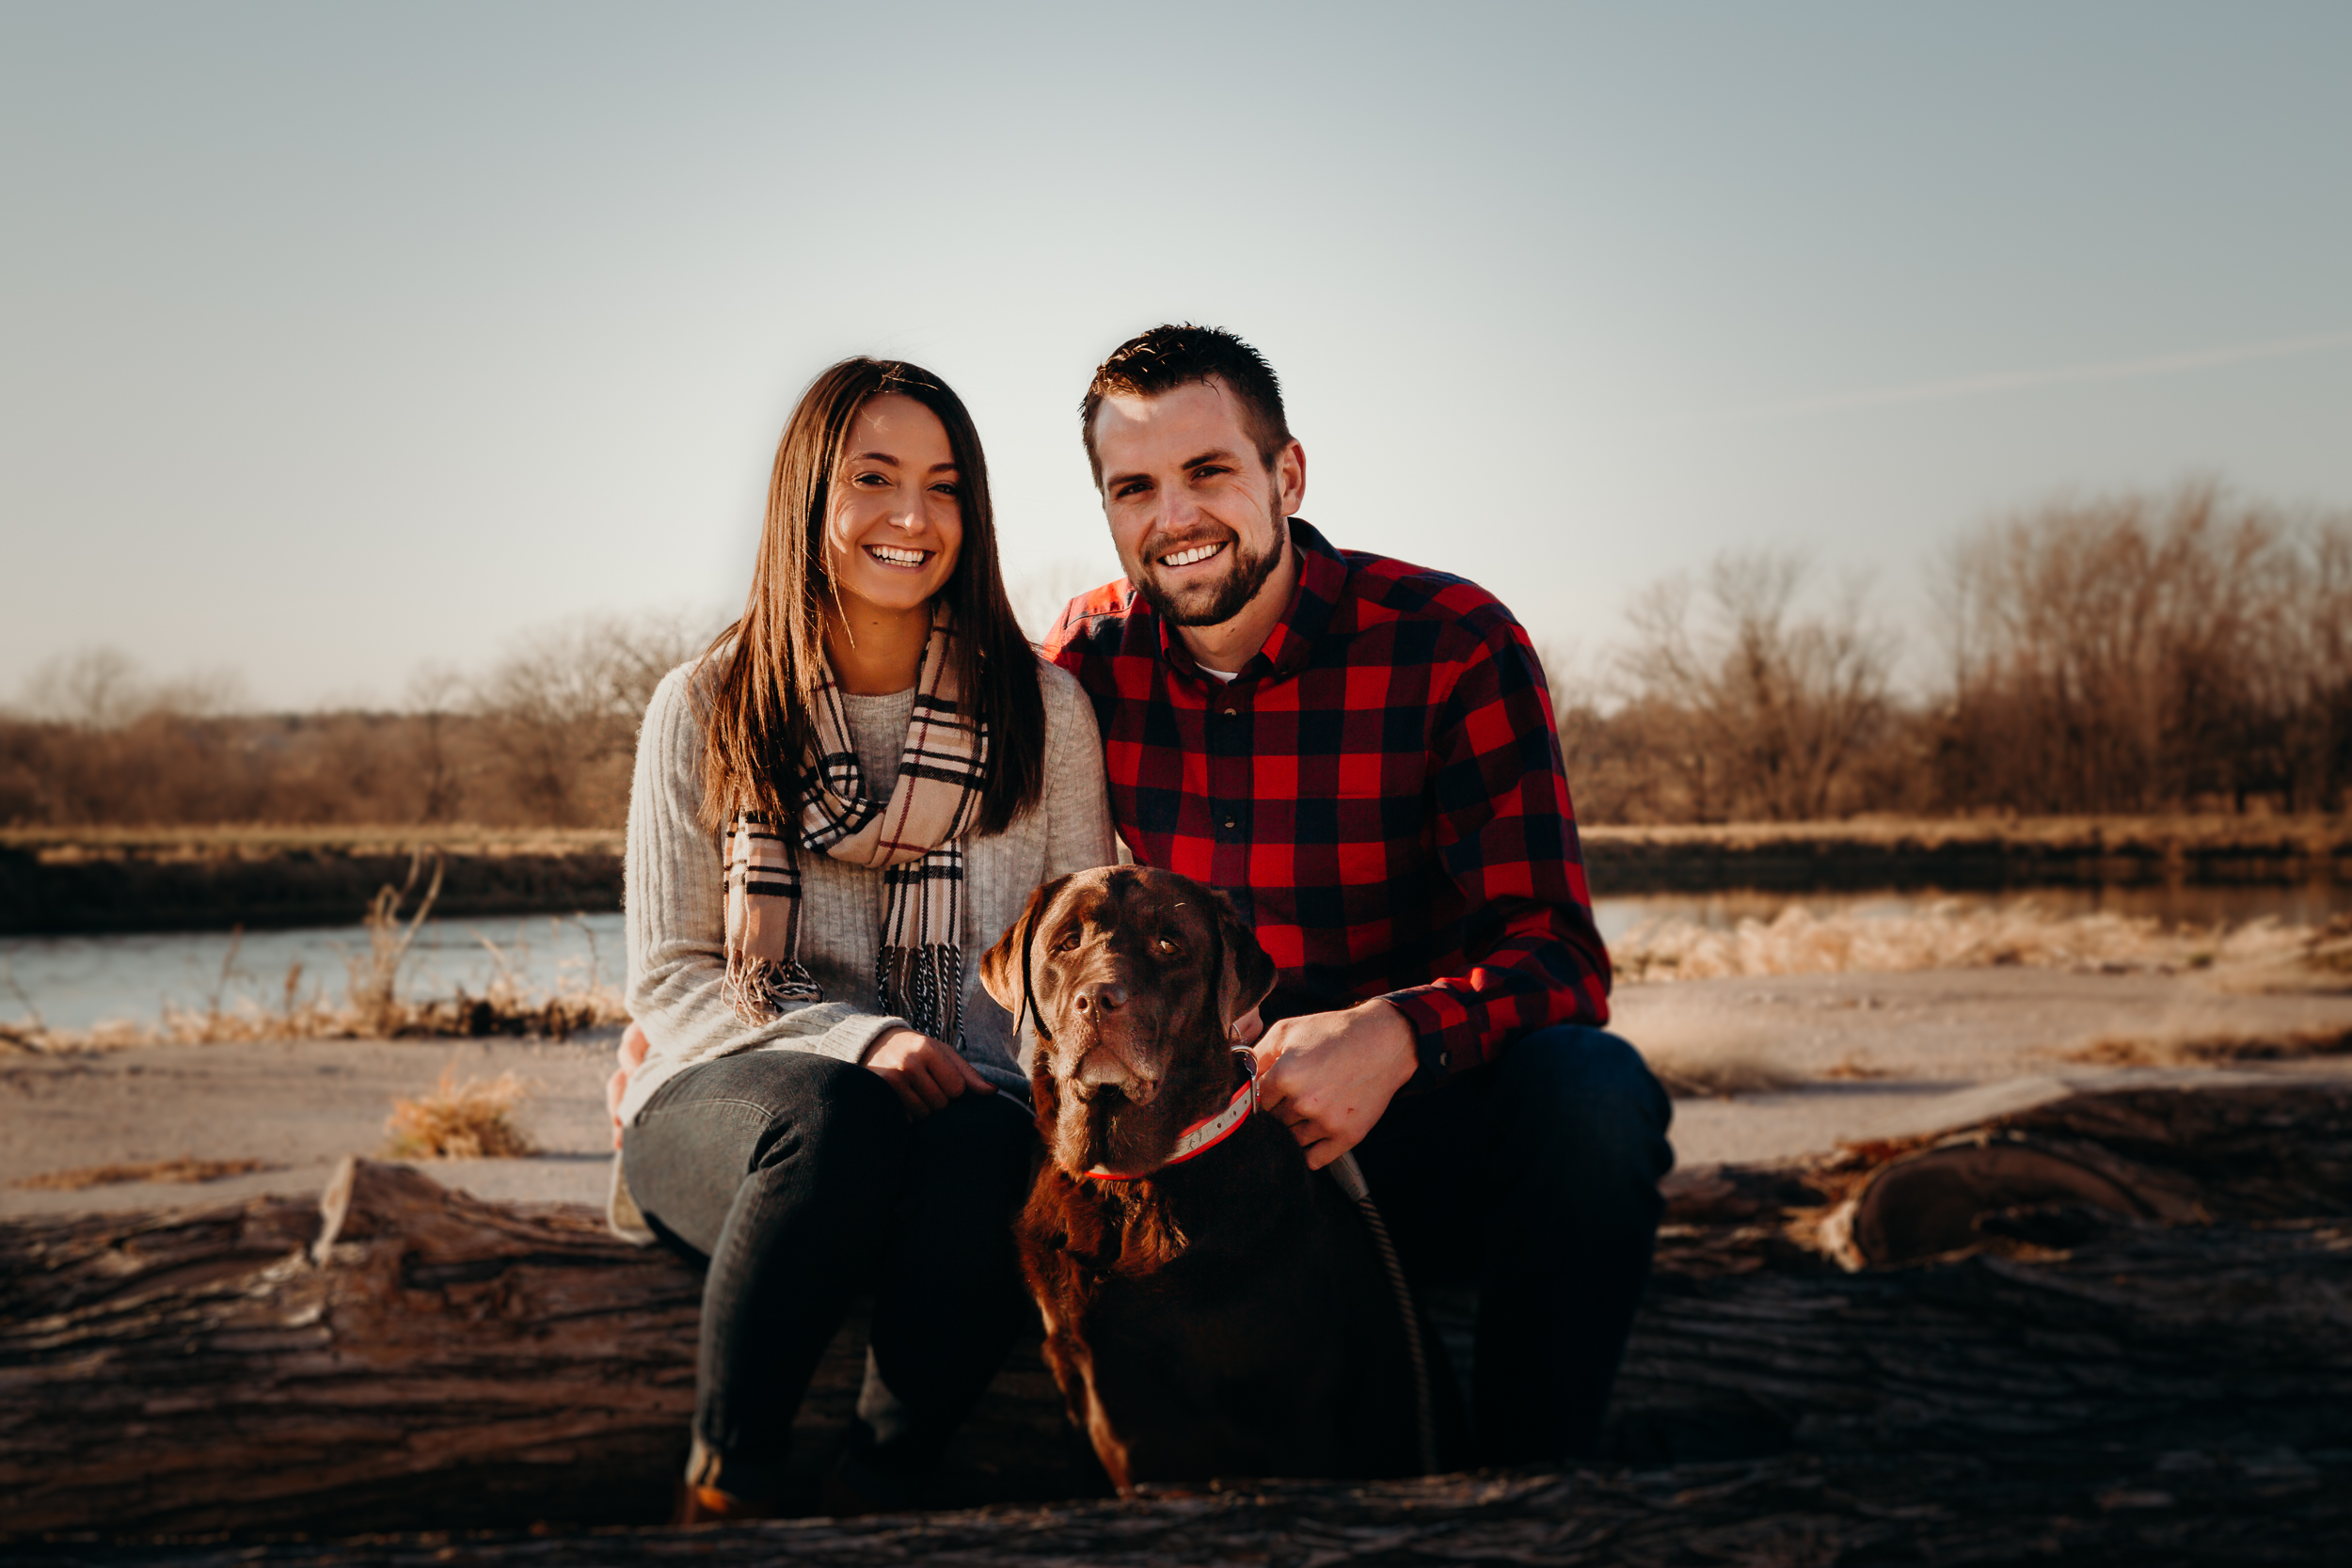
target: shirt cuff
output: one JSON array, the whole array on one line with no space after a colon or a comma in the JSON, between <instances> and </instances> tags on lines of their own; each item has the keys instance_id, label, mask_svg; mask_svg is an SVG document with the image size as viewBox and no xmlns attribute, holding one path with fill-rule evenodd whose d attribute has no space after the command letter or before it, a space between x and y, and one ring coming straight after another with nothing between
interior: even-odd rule
<instances>
[{"instance_id":1,"label":"shirt cuff","mask_svg":"<svg viewBox=\"0 0 2352 1568\"><path fill-rule=\"evenodd\" d=\"M1434 1088L1450 1080L1455 1070L1454 1047L1448 1042L1444 1021L1424 990L1415 990L1384 994L1380 999L1395 1008L1415 1031L1417 1069L1399 1092L1409 1093Z\"/></svg>"}]
</instances>

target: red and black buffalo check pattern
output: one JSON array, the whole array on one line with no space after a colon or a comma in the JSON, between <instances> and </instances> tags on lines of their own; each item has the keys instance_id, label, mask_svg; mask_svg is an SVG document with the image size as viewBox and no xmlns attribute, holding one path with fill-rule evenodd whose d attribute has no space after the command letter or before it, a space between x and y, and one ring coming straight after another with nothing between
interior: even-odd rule
<instances>
[{"instance_id":1,"label":"red and black buffalo check pattern","mask_svg":"<svg viewBox=\"0 0 2352 1568\"><path fill-rule=\"evenodd\" d=\"M1610 963L1596 927L1548 691L1524 631L1495 597L1462 578L1330 545L1310 525L1291 519L1303 564L1297 594L1279 626L1230 686L1202 675L1181 642L1123 579L1072 601L1045 650L1091 696L1104 738L1112 816L1137 861L1188 875L1232 895L1280 972L1266 1021L1386 997L1417 1027L1423 1084L1492 1060L1520 1033L1555 1023L1607 1022Z\"/></svg>"}]
</instances>

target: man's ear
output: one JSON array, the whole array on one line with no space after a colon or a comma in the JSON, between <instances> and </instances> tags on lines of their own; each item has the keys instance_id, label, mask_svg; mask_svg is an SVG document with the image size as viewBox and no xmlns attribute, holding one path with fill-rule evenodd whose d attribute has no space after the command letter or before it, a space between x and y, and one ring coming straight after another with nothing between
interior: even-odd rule
<instances>
[{"instance_id":1,"label":"man's ear","mask_svg":"<svg viewBox=\"0 0 2352 1568\"><path fill-rule=\"evenodd\" d=\"M1068 875L1046 881L1034 891L1024 911L1003 937L982 956L979 977L986 993L1013 1017L1017 1032L1023 1022L1026 999L1022 991L1025 952L1032 941L1039 921L1070 879Z\"/></svg>"},{"instance_id":2,"label":"man's ear","mask_svg":"<svg viewBox=\"0 0 2352 1568\"><path fill-rule=\"evenodd\" d=\"M1230 897L1222 890L1211 889L1223 941L1224 967L1218 981L1219 1025L1224 1027L1260 1005L1272 990L1277 975L1276 967L1249 927L1243 922Z\"/></svg>"}]
</instances>

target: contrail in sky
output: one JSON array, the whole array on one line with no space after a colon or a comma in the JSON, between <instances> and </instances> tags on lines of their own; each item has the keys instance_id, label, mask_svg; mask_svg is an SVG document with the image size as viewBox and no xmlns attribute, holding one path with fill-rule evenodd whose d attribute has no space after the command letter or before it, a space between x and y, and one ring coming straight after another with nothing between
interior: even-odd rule
<instances>
[{"instance_id":1,"label":"contrail in sky","mask_svg":"<svg viewBox=\"0 0 2352 1568\"><path fill-rule=\"evenodd\" d=\"M2042 387L2134 379L2242 362L2289 357L2352 346L2352 330L2338 331L2127 360L1991 373L1899 386L1803 397L1661 420L1659 424L1778 418L1852 409L1915 404Z\"/></svg>"}]
</instances>

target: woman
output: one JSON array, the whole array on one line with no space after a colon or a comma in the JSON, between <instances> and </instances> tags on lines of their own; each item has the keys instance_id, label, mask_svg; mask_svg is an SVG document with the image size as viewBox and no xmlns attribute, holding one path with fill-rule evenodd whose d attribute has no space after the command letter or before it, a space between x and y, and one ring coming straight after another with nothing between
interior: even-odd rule
<instances>
[{"instance_id":1,"label":"woman","mask_svg":"<svg viewBox=\"0 0 2352 1568\"><path fill-rule=\"evenodd\" d=\"M627 843L628 1001L644 1056L615 1078L620 1143L610 1212L616 1231L665 1241L707 1259L686 1517L757 1516L779 1504L794 1410L853 1292L875 1291L868 1378L850 1448L828 1485L834 1508L905 1503L998 1365L1026 1309L1008 1224L1027 1185L1032 1132L1011 1020L977 989L977 958L1014 920L1040 880L1114 858L1094 718L1073 679L1038 660L1018 628L1002 587L981 447L965 407L943 383L912 364L860 358L832 366L803 394L780 440L752 590L742 618L656 690L640 735Z\"/></svg>"}]
</instances>

